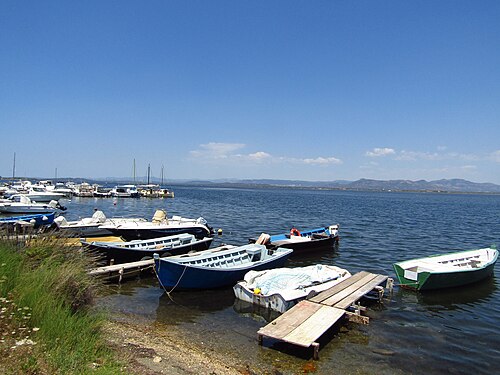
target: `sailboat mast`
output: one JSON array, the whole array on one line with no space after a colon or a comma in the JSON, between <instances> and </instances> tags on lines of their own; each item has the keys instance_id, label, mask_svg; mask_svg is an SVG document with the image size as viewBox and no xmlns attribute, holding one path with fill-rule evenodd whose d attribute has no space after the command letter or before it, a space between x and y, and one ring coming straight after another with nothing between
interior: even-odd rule
<instances>
[{"instance_id":1,"label":"sailboat mast","mask_svg":"<svg viewBox=\"0 0 500 375\"><path fill-rule=\"evenodd\" d=\"M13 179L15 178L15 174L16 160L16 153L14 152L13 167Z\"/></svg>"},{"instance_id":2,"label":"sailboat mast","mask_svg":"<svg viewBox=\"0 0 500 375\"><path fill-rule=\"evenodd\" d=\"M148 169L147 182L148 186L150 183L150 164L148 164Z\"/></svg>"},{"instance_id":3,"label":"sailboat mast","mask_svg":"<svg viewBox=\"0 0 500 375\"><path fill-rule=\"evenodd\" d=\"M135 185L136 182L136 162L134 157L133 162L133 181Z\"/></svg>"},{"instance_id":4,"label":"sailboat mast","mask_svg":"<svg viewBox=\"0 0 500 375\"><path fill-rule=\"evenodd\" d=\"M163 187L163 175L164 167L162 164L161 171L161 184Z\"/></svg>"}]
</instances>

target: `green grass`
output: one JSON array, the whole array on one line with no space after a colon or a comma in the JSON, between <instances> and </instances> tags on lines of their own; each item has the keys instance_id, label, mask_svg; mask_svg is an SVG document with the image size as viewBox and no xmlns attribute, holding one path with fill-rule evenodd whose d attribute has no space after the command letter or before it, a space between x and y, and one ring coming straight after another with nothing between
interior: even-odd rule
<instances>
[{"instance_id":1,"label":"green grass","mask_svg":"<svg viewBox=\"0 0 500 375\"><path fill-rule=\"evenodd\" d=\"M90 278L86 272L93 260L73 247L69 247L60 240L47 237L22 247L8 242L0 242L0 291L2 314L0 318L0 356L7 359L0 366L0 372L15 373L102 374L114 374L123 373L123 364L114 359L114 353L106 344L103 338L102 329L105 317L91 307L99 287L95 279ZM32 340L36 344L22 345L15 345L22 339Z\"/></svg>"}]
</instances>

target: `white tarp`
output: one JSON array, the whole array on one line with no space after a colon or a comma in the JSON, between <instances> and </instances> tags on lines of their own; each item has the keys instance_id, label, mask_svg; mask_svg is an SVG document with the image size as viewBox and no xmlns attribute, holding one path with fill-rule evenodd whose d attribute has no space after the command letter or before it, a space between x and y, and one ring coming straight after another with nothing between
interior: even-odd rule
<instances>
[{"instance_id":1,"label":"white tarp","mask_svg":"<svg viewBox=\"0 0 500 375\"><path fill-rule=\"evenodd\" d=\"M349 273L344 269L338 267L318 264L318 265L296 268L281 268L262 271L250 271L245 275L244 279L247 283L247 287L251 289L259 288L262 295L271 295L275 293L282 293L285 291L305 288L309 286L337 279Z\"/></svg>"}]
</instances>

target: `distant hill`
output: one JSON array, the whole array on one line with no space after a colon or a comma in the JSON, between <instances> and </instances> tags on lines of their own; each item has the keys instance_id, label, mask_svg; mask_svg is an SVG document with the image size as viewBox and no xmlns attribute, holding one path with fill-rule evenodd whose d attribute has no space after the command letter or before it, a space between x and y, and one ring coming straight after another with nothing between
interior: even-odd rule
<instances>
[{"instance_id":1,"label":"distant hill","mask_svg":"<svg viewBox=\"0 0 500 375\"><path fill-rule=\"evenodd\" d=\"M280 187L313 188L370 191L408 191L431 192L452 192L475 193L500 193L500 186L492 183L476 183L461 179L444 179L432 181L420 180L415 181L407 180L384 180L362 179L355 181L338 180L334 181L312 181L263 179L227 180L219 179L221 180L199 181L184 181L181 183L190 185L233 186L246 187L257 186ZM171 181L171 183L176 183L176 181Z\"/></svg>"},{"instance_id":2,"label":"distant hill","mask_svg":"<svg viewBox=\"0 0 500 375\"><path fill-rule=\"evenodd\" d=\"M164 185L179 185L225 187L240 187L244 188L261 187L274 187L329 189L364 191L400 191L433 192L474 193L492 193L496 194L500 193L500 185L489 183L477 183L461 179L444 179L431 181L421 180L386 180L360 179L356 181L341 180L327 181L277 180L279 179L225 179L203 180L192 180L190 179L178 180L169 179L164 181ZM137 177L135 182L129 178L108 177L99 179L79 178L59 178L58 181L73 181L79 183L83 181L105 185L111 185L129 183L134 183L138 185L146 183L147 177ZM150 179L150 183L160 184L161 180L154 177ZM33 180L43 180L48 178L30 178Z\"/></svg>"}]
</instances>

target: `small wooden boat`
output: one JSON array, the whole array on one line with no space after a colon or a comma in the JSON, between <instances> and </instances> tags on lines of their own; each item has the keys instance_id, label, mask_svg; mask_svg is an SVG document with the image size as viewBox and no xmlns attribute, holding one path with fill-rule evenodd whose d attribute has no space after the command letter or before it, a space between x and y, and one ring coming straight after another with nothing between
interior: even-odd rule
<instances>
[{"instance_id":1,"label":"small wooden boat","mask_svg":"<svg viewBox=\"0 0 500 375\"><path fill-rule=\"evenodd\" d=\"M194 235L188 234L179 234L181 235L170 236L147 240L136 240L128 242L114 242L94 241L88 242L83 239L80 240L81 244L91 251L94 251L105 256L108 263L112 260L114 264L119 264L140 261L138 260L152 259L155 253L161 256L185 254L190 251L195 251L204 250L209 248L213 238L208 237L201 239L196 239Z\"/></svg>"},{"instance_id":2,"label":"small wooden boat","mask_svg":"<svg viewBox=\"0 0 500 375\"><path fill-rule=\"evenodd\" d=\"M352 276L347 270L334 266L317 264L311 266L292 268L279 268L261 271L250 271L244 276L244 280L237 283L233 288L236 298L243 301L282 313L283 313L300 301L327 289Z\"/></svg>"},{"instance_id":3,"label":"small wooden boat","mask_svg":"<svg viewBox=\"0 0 500 375\"><path fill-rule=\"evenodd\" d=\"M273 235L269 235L265 233L261 234L258 239L250 239L249 242L252 243L262 244L271 249L281 247L290 248L294 250L294 255L306 252L310 252L331 249L339 240L339 224L302 231L298 231L295 227L288 233Z\"/></svg>"},{"instance_id":4,"label":"small wooden boat","mask_svg":"<svg viewBox=\"0 0 500 375\"><path fill-rule=\"evenodd\" d=\"M208 289L234 285L237 281L242 280L245 274L251 270L263 270L283 266L293 249L279 248L275 250L269 250L263 245L249 244L244 246L213 249L191 254L162 258L155 254L155 270L160 283L164 288L175 289Z\"/></svg>"},{"instance_id":5,"label":"small wooden boat","mask_svg":"<svg viewBox=\"0 0 500 375\"><path fill-rule=\"evenodd\" d=\"M17 224L26 225L31 225L35 228L45 225L51 225L54 221L55 214L53 211L52 213L32 214L18 216L4 217L0 218L0 226L7 225L13 225Z\"/></svg>"},{"instance_id":6,"label":"small wooden boat","mask_svg":"<svg viewBox=\"0 0 500 375\"><path fill-rule=\"evenodd\" d=\"M498 250L491 248L485 248L474 250L457 252L441 255L434 255L429 257L410 260L392 264L402 287L418 290L427 290L461 286L479 281L492 275L495 263L498 257Z\"/></svg>"}]
</instances>

